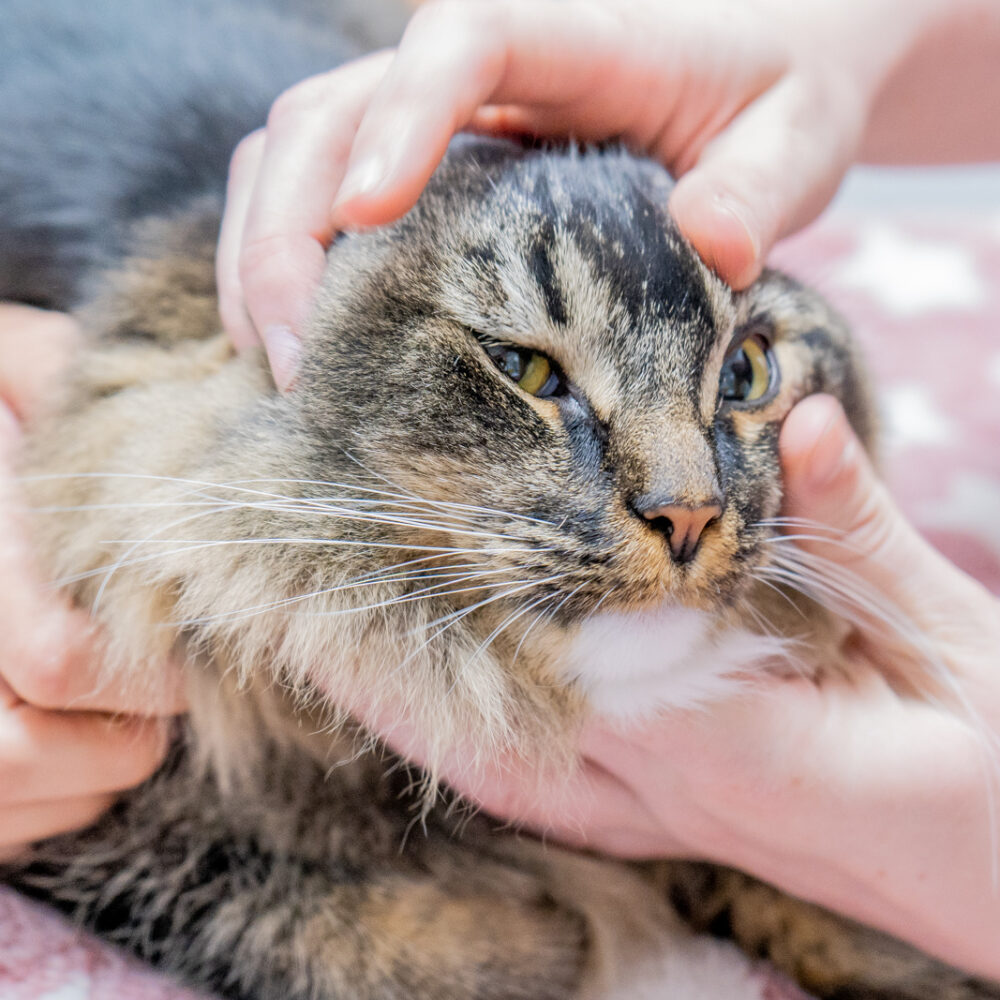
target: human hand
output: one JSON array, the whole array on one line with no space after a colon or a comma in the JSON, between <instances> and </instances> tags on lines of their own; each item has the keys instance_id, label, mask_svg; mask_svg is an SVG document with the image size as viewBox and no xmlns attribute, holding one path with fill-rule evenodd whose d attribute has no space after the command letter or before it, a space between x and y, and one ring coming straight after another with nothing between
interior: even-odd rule
<instances>
[{"instance_id":1,"label":"human hand","mask_svg":"<svg viewBox=\"0 0 1000 1000\"><path fill-rule=\"evenodd\" d=\"M886 678L908 675L913 690L922 688L912 645L895 643L878 619L862 623L851 642L854 671L850 680L762 679L754 690L701 711L672 711L632 729L592 722L581 737L578 770L563 783L545 785L524 763L507 759L488 771L458 754L443 767L447 781L487 810L573 845L633 858L676 856L705 859L741 868L790 892L897 935L957 966L1000 979L1000 897L992 888L1000 834L990 813L990 782L997 782L1000 738L1000 603L945 560L910 528L876 476L834 399L817 395L800 403L785 421L781 439L789 515L829 526L794 544L851 573L859 589L875 589L911 623L922 655L930 654L948 679L928 678L941 696L927 699L898 693ZM387 718L367 719L402 755L419 760L423 749L417 735ZM948 698L951 684L963 697Z\"/></svg>"},{"instance_id":2,"label":"human hand","mask_svg":"<svg viewBox=\"0 0 1000 1000\"><path fill-rule=\"evenodd\" d=\"M264 340L278 385L285 389L294 378L299 350L297 336L322 273L325 248L337 229L385 223L411 208L456 131L465 127L597 140L616 137L666 163L680 178L669 204L684 233L709 265L737 289L755 279L774 240L804 224L825 206L861 145L870 109L883 81L939 10L963 7L948 0L813 3L806 14L795 0L716 0L692 5L663 0L503 0L481 3L451 1L429 4L415 14L397 52L381 52L298 84L276 100L265 128L245 139L233 157L217 265L222 319L238 347Z\"/></svg>"},{"instance_id":3,"label":"human hand","mask_svg":"<svg viewBox=\"0 0 1000 1000\"><path fill-rule=\"evenodd\" d=\"M167 747L168 726L150 717L152 707L99 687L100 635L85 614L73 608L44 586L33 565L17 503L13 465L20 438L20 421L39 407L79 333L70 317L14 305L0 304L0 636L4 637L0 646L0 861L15 856L33 841L80 828L94 821L122 791L144 781L158 765ZM179 675L155 710L170 715L184 710ZM122 714L140 711L144 717Z\"/></svg>"}]
</instances>

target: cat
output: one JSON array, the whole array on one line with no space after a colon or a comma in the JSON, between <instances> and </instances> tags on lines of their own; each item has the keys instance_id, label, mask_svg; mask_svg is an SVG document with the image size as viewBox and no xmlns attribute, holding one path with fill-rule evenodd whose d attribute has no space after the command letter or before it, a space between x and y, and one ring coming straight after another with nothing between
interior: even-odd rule
<instances>
[{"instance_id":1,"label":"cat","mask_svg":"<svg viewBox=\"0 0 1000 1000\"><path fill-rule=\"evenodd\" d=\"M734 294L699 261L664 209L672 182L661 166L615 147L585 150L458 137L415 208L395 225L337 238L304 340L303 369L291 393L277 394L260 353L235 354L219 325L212 264L229 152L285 86L356 52L337 25L211 0L107 5L95 13L70 2L10 3L0 52L3 134L30 136L30 154L0 149L0 296L78 312L89 337L60 398L28 434L23 474L37 549L53 577L105 627L107 679L154 692L165 656L184 663L192 707L160 772L88 830L39 843L2 877L188 983L233 998L534 998L745 995L747 968L733 951L683 927L727 935L825 997L1000 997L1000 989L730 871L699 864L629 865L540 844L470 812L438 780L446 756L518 754L549 778L571 769L574 735L590 712L619 718L708 701L733 689L737 672L836 667L846 623L807 596L784 587L790 548L780 543L778 427L795 402L813 391L837 394L863 442L874 448L873 406L863 367L844 324L817 294L770 270L745 293ZM338 711L348 692L402 715L427 741L427 766L410 769Z\"/></svg>"}]
</instances>

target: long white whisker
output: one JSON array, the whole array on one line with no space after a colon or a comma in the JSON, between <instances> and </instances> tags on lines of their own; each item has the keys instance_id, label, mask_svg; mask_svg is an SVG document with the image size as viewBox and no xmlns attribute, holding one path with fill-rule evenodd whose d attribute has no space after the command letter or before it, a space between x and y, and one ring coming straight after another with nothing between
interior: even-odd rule
<instances>
[{"instance_id":1,"label":"long white whisker","mask_svg":"<svg viewBox=\"0 0 1000 1000\"><path fill-rule=\"evenodd\" d=\"M140 473L114 472L103 472L26 475L18 478L24 482L81 479L128 479L181 485L204 489L226 490L279 500L308 502L312 497L292 497L260 489L250 489L245 484L284 484L320 486L355 491L371 495L468 515L470 519L476 515L490 516L551 526L550 521L495 508L423 498L366 469L367 473L381 479L394 487L393 491L378 490L355 483L343 483L322 480L264 477L224 482L216 482L199 479ZM356 462L354 456L348 456Z\"/></svg>"},{"instance_id":2,"label":"long white whisker","mask_svg":"<svg viewBox=\"0 0 1000 1000\"><path fill-rule=\"evenodd\" d=\"M949 700L960 709L976 734L982 750L989 820L991 829L992 875L994 886L1000 882L1000 853L997 849L998 827L997 788L1000 783L1000 738L985 721L962 683L927 636L901 608L848 568L810 552L791 546L786 550L775 551L775 565L767 567L764 572L783 581L818 600L864 632L874 632L903 642L923 666L925 676L908 678L931 704L946 705Z\"/></svg>"},{"instance_id":3,"label":"long white whisker","mask_svg":"<svg viewBox=\"0 0 1000 1000\"><path fill-rule=\"evenodd\" d=\"M432 628L436 625L444 623L441 628L427 636L423 642L406 656L394 670L393 674L400 672L414 658L435 639L461 620L481 607L495 601L507 598L532 587L537 586L563 578L566 574L562 573L536 581L529 581L502 593L496 595L429 623L424 628Z\"/></svg>"},{"instance_id":4,"label":"long white whisker","mask_svg":"<svg viewBox=\"0 0 1000 1000\"><path fill-rule=\"evenodd\" d=\"M477 647L462 666L461 670L464 670L478 658L495 640L504 631L527 613L540 602L549 598L553 595L545 595L517 609L505 618ZM458 682L460 675L460 670L453 680L448 690L448 694L453 690Z\"/></svg>"},{"instance_id":5,"label":"long white whisker","mask_svg":"<svg viewBox=\"0 0 1000 1000\"><path fill-rule=\"evenodd\" d=\"M455 576L449 575L441 582L370 604L309 613L318 617L332 617L370 611L429 598L449 596L507 585L510 581L499 581L495 583L480 583L471 587L459 587L455 585L484 579L491 575L512 571L514 567L504 567ZM361 586L372 586L389 582L424 582L435 577L420 576L409 579L405 578L344 583L254 606L186 620L166 623L174 627L212 624L224 621L238 621L274 610L278 610L319 597L349 590L354 590Z\"/></svg>"},{"instance_id":6,"label":"long white whisker","mask_svg":"<svg viewBox=\"0 0 1000 1000\"><path fill-rule=\"evenodd\" d=\"M528 611L541 604L542 608L522 635L522 636L515 649L511 661L511 667L512 669L524 644L532 630L535 628L546 614L545 603L553 600L559 595L555 594L544 595L529 606Z\"/></svg>"}]
</instances>

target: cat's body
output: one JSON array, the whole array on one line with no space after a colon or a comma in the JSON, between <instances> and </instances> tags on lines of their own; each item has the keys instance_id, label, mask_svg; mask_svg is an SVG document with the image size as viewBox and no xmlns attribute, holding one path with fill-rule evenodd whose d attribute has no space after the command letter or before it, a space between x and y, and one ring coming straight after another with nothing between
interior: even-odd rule
<instances>
[{"instance_id":1,"label":"cat's body","mask_svg":"<svg viewBox=\"0 0 1000 1000\"><path fill-rule=\"evenodd\" d=\"M445 756L518 753L550 775L567 766L574 733L588 711L622 715L705 699L729 688L733 672L838 660L839 622L812 602L773 594L774 518L781 500L776 429L795 401L813 390L837 393L866 441L872 424L863 378L843 326L816 296L774 273L738 297L706 271L663 212L670 181L659 167L620 152L528 151L504 142L457 141L418 207L393 228L339 239L307 337L303 372L293 392L279 397L260 356L235 357L217 323L212 260L228 151L286 84L345 57L340 38L206 0L174 4L155 32L177 69L147 51L146 4L101 26L62 3L15 4L0 105L17 108L43 159L0 159L0 295L80 310L91 337L60 409L32 433L24 485L35 508L38 545L51 571L107 628L109 673L131 684L154 686L156 664L169 654L186 661L193 706L166 767L89 832L44 843L6 877L186 980L237 998L531 998L641 994L621 971L653 962L662 996L739 996L748 971L732 952L712 948L682 930L668 897L697 925L719 929L727 914L735 937L826 995L960 998L1000 994L893 942L726 874L683 865L648 872L543 846L427 796ZM414 774L335 717L347 690L353 701L402 716L426 738L428 773ZM135 49L88 77L110 22ZM81 54L37 28L38 7L74 23ZM124 102L133 109L108 149L87 139ZM51 71L12 60L51 45ZM64 109L60 120L37 109L43 99Z\"/></svg>"}]
</instances>

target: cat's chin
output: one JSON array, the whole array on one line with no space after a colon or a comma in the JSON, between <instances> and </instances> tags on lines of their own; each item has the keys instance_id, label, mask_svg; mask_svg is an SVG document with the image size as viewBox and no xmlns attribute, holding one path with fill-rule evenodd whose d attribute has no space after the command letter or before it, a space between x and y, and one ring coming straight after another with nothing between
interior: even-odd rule
<instances>
[{"instance_id":1,"label":"cat's chin","mask_svg":"<svg viewBox=\"0 0 1000 1000\"><path fill-rule=\"evenodd\" d=\"M752 677L778 663L788 663L792 641L772 636L765 636L736 625L720 624L718 614L671 603L636 611L611 611L594 615L576 629L565 650L562 665L567 679L575 682L584 693L592 710L600 715L621 720L642 718L666 708L688 708L723 699L744 687Z\"/></svg>"}]
</instances>

